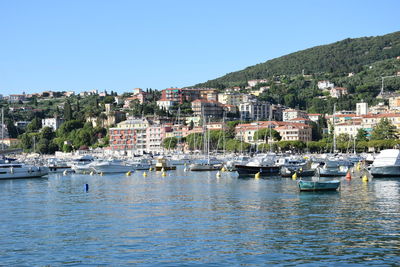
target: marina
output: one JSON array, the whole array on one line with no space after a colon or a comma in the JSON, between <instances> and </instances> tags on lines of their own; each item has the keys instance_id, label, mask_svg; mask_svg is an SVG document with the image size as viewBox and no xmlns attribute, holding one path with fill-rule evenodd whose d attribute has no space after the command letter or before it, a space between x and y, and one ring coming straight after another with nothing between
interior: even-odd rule
<instances>
[{"instance_id":1,"label":"marina","mask_svg":"<svg viewBox=\"0 0 400 267\"><path fill-rule=\"evenodd\" d=\"M374 179L368 183L355 178L349 181L341 177L341 190L323 193L315 192L299 192L296 181L275 176L263 179L239 178L235 172L223 172L218 179L216 171L204 172L185 172L181 166L163 176L161 172L152 171L143 176L143 171L138 171L129 176L122 174L89 175L77 174L51 174L45 178L6 180L0 181L2 222L0 234L2 254L1 261L3 265L125 265L138 264L142 266L167 265L209 265L228 266L245 264L262 265L272 264L287 265L309 264L324 265L396 265L400 259L398 253L400 227L397 219L400 215L400 179ZM88 191L84 191L87 183Z\"/></svg>"}]
</instances>

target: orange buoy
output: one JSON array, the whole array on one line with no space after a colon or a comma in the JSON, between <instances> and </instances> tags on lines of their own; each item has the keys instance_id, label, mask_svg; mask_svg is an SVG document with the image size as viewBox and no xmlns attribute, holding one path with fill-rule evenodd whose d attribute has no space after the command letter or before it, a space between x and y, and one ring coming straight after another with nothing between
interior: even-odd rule
<instances>
[{"instance_id":1,"label":"orange buoy","mask_svg":"<svg viewBox=\"0 0 400 267\"><path fill-rule=\"evenodd\" d=\"M350 171L348 171L345 177L347 180L351 180L352 177L351 176Z\"/></svg>"}]
</instances>

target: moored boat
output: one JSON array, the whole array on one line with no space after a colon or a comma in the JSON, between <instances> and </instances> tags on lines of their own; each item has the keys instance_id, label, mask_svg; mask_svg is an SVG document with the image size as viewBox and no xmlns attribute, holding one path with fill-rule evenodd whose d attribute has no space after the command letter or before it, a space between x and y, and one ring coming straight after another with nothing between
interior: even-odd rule
<instances>
[{"instance_id":1,"label":"moored boat","mask_svg":"<svg viewBox=\"0 0 400 267\"><path fill-rule=\"evenodd\" d=\"M340 181L338 180L324 181L313 181L299 180L298 182L298 186L301 192L302 191L334 191L338 189L340 185Z\"/></svg>"},{"instance_id":2,"label":"moored boat","mask_svg":"<svg viewBox=\"0 0 400 267\"><path fill-rule=\"evenodd\" d=\"M176 166L170 164L167 158L161 156L157 158L157 163L156 161L155 167L156 171L160 171L165 170L163 171L172 170L176 170Z\"/></svg>"},{"instance_id":3,"label":"moored boat","mask_svg":"<svg viewBox=\"0 0 400 267\"><path fill-rule=\"evenodd\" d=\"M44 176L48 174L49 172L48 168L47 167L26 165L21 163L8 163L4 161L0 163L0 179L7 179L28 178L39 178Z\"/></svg>"},{"instance_id":4,"label":"moored boat","mask_svg":"<svg viewBox=\"0 0 400 267\"><path fill-rule=\"evenodd\" d=\"M108 161L103 161L94 163L90 166L95 172L100 173L119 173L134 172L135 168L131 165L125 164L123 161L119 160L106 160Z\"/></svg>"},{"instance_id":5,"label":"moored boat","mask_svg":"<svg viewBox=\"0 0 400 267\"><path fill-rule=\"evenodd\" d=\"M375 178L384 177L400 177L400 150L398 149L385 149L387 150L382 150L379 155L377 155L371 166L370 171L371 175Z\"/></svg>"},{"instance_id":6,"label":"moored boat","mask_svg":"<svg viewBox=\"0 0 400 267\"><path fill-rule=\"evenodd\" d=\"M239 175L239 176L243 176L254 175L258 173L262 176L269 176L278 175L280 170L280 166L275 165L275 154L260 154L250 160L245 164L239 164L235 165L235 167Z\"/></svg>"}]
</instances>

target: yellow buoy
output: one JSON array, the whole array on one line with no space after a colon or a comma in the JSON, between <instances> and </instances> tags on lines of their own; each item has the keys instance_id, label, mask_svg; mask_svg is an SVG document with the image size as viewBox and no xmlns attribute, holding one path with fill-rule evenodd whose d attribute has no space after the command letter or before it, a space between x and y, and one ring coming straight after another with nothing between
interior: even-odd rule
<instances>
[{"instance_id":1,"label":"yellow buoy","mask_svg":"<svg viewBox=\"0 0 400 267\"><path fill-rule=\"evenodd\" d=\"M146 177L147 175L147 173L145 172L143 172L143 176Z\"/></svg>"},{"instance_id":2,"label":"yellow buoy","mask_svg":"<svg viewBox=\"0 0 400 267\"><path fill-rule=\"evenodd\" d=\"M257 172L255 175L255 179L259 179L260 177L260 172Z\"/></svg>"},{"instance_id":3,"label":"yellow buoy","mask_svg":"<svg viewBox=\"0 0 400 267\"><path fill-rule=\"evenodd\" d=\"M368 178L367 175L364 175L362 178L363 183L364 182L368 182Z\"/></svg>"},{"instance_id":4,"label":"yellow buoy","mask_svg":"<svg viewBox=\"0 0 400 267\"><path fill-rule=\"evenodd\" d=\"M149 171L152 171L153 170L151 166L149 169Z\"/></svg>"},{"instance_id":5,"label":"yellow buoy","mask_svg":"<svg viewBox=\"0 0 400 267\"><path fill-rule=\"evenodd\" d=\"M165 177L166 176L166 172L164 170L162 173L163 174L161 175Z\"/></svg>"},{"instance_id":6,"label":"yellow buoy","mask_svg":"<svg viewBox=\"0 0 400 267\"><path fill-rule=\"evenodd\" d=\"M222 167L221 172L226 172L226 171L225 167Z\"/></svg>"},{"instance_id":7,"label":"yellow buoy","mask_svg":"<svg viewBox=\"0 0 400 267\"><path fill-rule=\"evenodd\" d=\"M295 180L297 179L297 172L296 172L292 175L292 179Z\"/></svg>"},{"instance_id":8,"label":"yellow buoy","mask_svg":"<svg viewBox=\"0 0 400 267\"><path fill-rule=\"evenodd\" d=\"M128 171L126 174L126 176L130 176L131 175L131 171Z\"/></svg>"}]
</instances>

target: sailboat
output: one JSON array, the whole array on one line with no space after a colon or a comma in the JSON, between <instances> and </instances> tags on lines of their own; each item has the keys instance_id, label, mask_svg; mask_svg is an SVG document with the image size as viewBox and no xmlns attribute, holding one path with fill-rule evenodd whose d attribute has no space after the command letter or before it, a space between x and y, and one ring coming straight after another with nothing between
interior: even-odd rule
<instances>
[{"instance_id":1,"label":"sailboat","mask_svg":"<svg viewBox=\"0 0 400 267\"><path fill-rule=\"evenodd\" d=\"M192 171L210 171L217 170L221 169L222 165L222 164L219 160L213 159L210 158L210 130L205 131L205 129L203 130L206 132L206 136L204 139L204 151L207 152L207 156L205 159L201 159L197 160L188 167Z\"/></svg>"}]
</instances>

